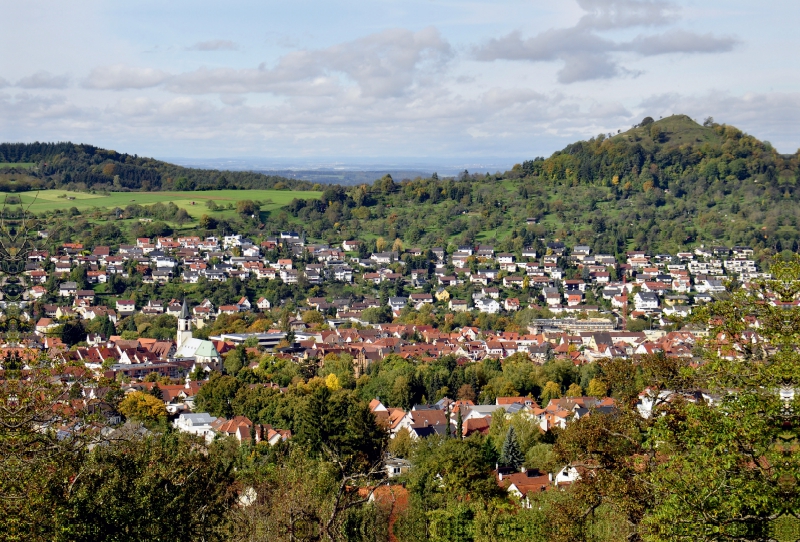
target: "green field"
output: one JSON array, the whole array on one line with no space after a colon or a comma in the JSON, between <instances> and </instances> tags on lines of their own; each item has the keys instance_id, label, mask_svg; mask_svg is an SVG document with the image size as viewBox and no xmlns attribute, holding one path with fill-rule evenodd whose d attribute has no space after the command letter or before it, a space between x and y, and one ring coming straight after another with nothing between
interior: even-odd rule
<instances>
[{"instance_id":1,"label":"green field","mask_svg":"<svg viewBox=\"0 0 800 542\"><path fill-rule=\"evenodd\" d=\"M9 169L13 168L22 169L29 169L34 167L36 163L0 163L0 169Z\"/></svg>"},{"instance_id":2,"label":"green field","mask_svg":"<svg viewBox=\"0 0 800 542\"><path fill-rule=\"evenodd\" d=\"M131 204L146 205L173 202L179 207L185 209L195 220L204 214L211 214L206 205L207 200L212 200L218 205L224 206L242 200L253 200L262 202L261 211L272 211L285 205L295 198L304 199L318 198L322 192L277 190L232 190L181 192L117 192L106 195L58 190L18 193L22 203L31 213L38 214L54 210L76 208L82 211L91 210L95 208L103 209L124 208ZM226 211L217 211L215 214Z\"/></svg>"}]
</instances>

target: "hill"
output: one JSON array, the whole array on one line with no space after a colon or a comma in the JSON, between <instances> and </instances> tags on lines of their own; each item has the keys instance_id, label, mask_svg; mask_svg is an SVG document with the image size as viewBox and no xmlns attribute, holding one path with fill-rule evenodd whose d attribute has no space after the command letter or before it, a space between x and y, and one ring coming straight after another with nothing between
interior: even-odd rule
<instances>
[{"instance_id":1,"label":"hill","mask_svg":"<svg viewBox=\"0 0 800 542\"><path fill-rule=\"evenodd\" d=\"M588 244L596 251L620 255L634 249L668 253L698 244L752 245L764 256L775 251L800 249L800 208L797 204L798 155L781 156L768 144L729 126L708 121L701 126L682 114L655 121L649 117L629 131L609 138L604 135L571 144L548 158L529 159L501 175L462 175L457 179L419 179L397 183L387 177L370 185L357 186L313 205L297 202L287 208L312 235L334 241L354 236L372 241L381 236L388 245L398 238L407 245L423 247L486 243L502 250L514 250L551 241Z\"/></svg>"},{"instance_id":2,"label":"hill","mask_svg":"<svg viewBox=\"0 0 800 542\"><path fill-rule=\"evenodd\" d=\"M708 121L701 125L682 114L655 121L649 117L627 132L575 142L547 158L540 157L524 161L505 173L480 175L464 172L456 178L427 177L397 182L390 176L354 186L329 185L324 187L300 180L243 172L224 172L185 168L147 158L74 144L0 144L0 161L19 165L0 169L0 190L18 190L42 187L101 192L120 190L160 191L169 200L183 201L171 193L229 188L246 189L321 190L321 196L297 197L289 201L276 199L252 222L231 211L209 213L222 228L256 234L290 228L304 230L309 238L334 243L349 239L363 239L372 250L395 244L424 248L486 243L500 250L517 251L531 245L543 250L548 241L590 245L594 251L618 255L634 249L668 254L700 244L750 245L762 259L777 251L800 249L800 209L798 205L799 155L779 155L770 145L731 126ZM46 212L90 213L69 200L49 202ZM169 211L152 212L140 207L144 199L126 207L126 217L167 216ZM210 223L187 215L183 230ZM263 198L243 196L233 200ZM188 203L189 210L202 215Z\"/></svg>"},{"instance_id":3,"label":"hill","mask_svg":"<svg viewBox=\"0 0 800 542\"><path fill-rule=\"evenodd\" d=\"M46 188L57 188L70 190L121 191L179 191L237 189L278 189L311 190L314 185L307 181L246 171L223 171L183 167L154 159L125 154L84 144L62 143L26 143L0 143L0 191L17 192Z\"/></svg>"}]
</instances>

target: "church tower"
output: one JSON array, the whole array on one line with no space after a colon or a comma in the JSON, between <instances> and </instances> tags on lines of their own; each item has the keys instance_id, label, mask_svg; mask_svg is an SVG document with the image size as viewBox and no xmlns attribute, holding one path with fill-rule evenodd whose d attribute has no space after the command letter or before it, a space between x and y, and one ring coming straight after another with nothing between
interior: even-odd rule
<instances>
[{"instance_id":1,"label":"church tower","mask_svg":"<svg viewBox=\"0 0 800 542\"><path fill-rule=\"evenodd\" d=\"M182 308L178 318L177 336L176 340L177 344L177 349L180 349L188 340L192 338L191 323L190 315L184 297Z\"/></svg>"}]
</instances>

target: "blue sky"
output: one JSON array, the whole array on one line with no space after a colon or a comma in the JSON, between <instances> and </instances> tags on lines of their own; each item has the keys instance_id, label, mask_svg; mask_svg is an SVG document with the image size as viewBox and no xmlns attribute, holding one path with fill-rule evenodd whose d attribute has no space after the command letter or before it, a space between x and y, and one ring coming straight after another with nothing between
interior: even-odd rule
<instances>
[{"instance_id":1,"label":"blue sky","mask_svg":"<svg viewBox=\"0 0 800 542\"><path fill-rule=\"evenodd\" d=\"M800 74L796 58L800 40L795 29L800 2L617 0L433 0L311 1L157 1L120 2L89 0L71 3L35 0L3 1L4 27L0 41L0 139L7 141L70 140L156 157L250 157L259 159L437 161L473 163L483 160L514 163L537 155L548 155L571 141L628 128L643 117L685 113L700 121L707 116L737 126L789 153L800 148Z\"/></svg>"}]
</instances>

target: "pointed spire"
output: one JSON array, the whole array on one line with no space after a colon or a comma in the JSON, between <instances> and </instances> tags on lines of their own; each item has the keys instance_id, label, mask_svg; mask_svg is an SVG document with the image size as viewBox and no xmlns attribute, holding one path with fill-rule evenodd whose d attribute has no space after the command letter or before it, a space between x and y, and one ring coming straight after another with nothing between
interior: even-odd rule
<instances>
[{"instance_id":1,"label":"pointed spire","mask_svg":"<svg viewBox=\"0 0 800 542\"><path fill-rule=\"evenodd\" d=\"M184 297L182 306L181 311L178 318L180 319L184 319L185 320L190 318L189 312L188 309L185 298Z\"/></svg>"}]
</instances>

